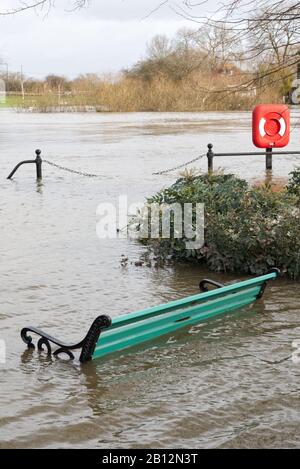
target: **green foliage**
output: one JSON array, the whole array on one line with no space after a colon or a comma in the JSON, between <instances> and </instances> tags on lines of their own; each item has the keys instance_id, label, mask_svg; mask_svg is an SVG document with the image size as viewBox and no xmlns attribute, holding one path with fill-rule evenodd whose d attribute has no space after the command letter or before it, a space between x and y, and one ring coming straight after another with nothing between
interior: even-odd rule
<instances>
[{"instance_id":1,"label":"green foliage","mask_svg":"<svg viewBox=\"0 0 300 469\"><path fill-rule=\"evenodd\" d=\"M300 199L300 168L297 168L297 169L290 173L290 178L289 183L287 188L289 193L298 196Z\"/></svg>"},{"instance_id":2,"label":"green foliage","mask_svg":"<svg viewBox=\"0 0 300 469\"><path fill-rule=\"evenodd\" d=\"M300 278L300 211L298 205L298 192L294 190L299 180L300 173L293 173L288 189L278 193L273 192L270 187L256 188L251 187L247 182L232 175L204 175L187 179L181 178L173 186L160 192L148 200L149 203L167 204L180 203L205 203L205 244L201 249L192 251L186 249L185 239L159 239L147 241L150 250L160 262L167 259L180 260L191 260L206 263L208 267L214 271L239 272L249 274L262 274L274 267L278 267L289 277L293 279Z\"/></svg>"}]
</instances>

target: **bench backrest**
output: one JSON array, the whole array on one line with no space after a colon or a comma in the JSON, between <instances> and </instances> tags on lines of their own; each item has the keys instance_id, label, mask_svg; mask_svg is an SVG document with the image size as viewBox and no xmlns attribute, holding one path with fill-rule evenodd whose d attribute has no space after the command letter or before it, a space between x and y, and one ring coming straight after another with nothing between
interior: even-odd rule
<instances>
[{"instance_id":1,"label":"bench backrest","mask_svg":"<svg viewBox=\"0 0 300 469\"><path fill-rule=\"evenodd\" d=\"M133 313L120 316L112 319L112 325L107 329L103 330L96 346L93 358L98 358L142 343L177 330L183 327L195 324L212 317L230 312L250 304L257 300L261 293L267 281L277 278L276 272L241 282L203 293Z\"/></svg>"}]
</instances>

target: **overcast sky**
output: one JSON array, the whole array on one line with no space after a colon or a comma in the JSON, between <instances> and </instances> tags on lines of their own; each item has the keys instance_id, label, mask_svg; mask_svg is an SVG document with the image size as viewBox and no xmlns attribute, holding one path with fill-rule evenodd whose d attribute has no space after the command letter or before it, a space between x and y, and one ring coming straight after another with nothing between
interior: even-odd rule
<instances>
[{"instance_id":1,"label":"overcast sky","mask_svg":"<svg viewBox=\"0 0 300 469\"><path fill-rule=\"evenodd\" d=\"M131 65L144 56L147 42L156 34L164 33L171 36L180 28L186 26L190 27L195 26L174 13L168 4L164 5L157 11L146 17L163 0L90 0L90 6L79 11L68 12L72 0L57 0L57 6L48 13L32 10L12 16L0 17L0 58L7 62L10 70L19 70L23 64L24 74L41 78L50 73L63 74L70 77L74 77L81 73L102 73L115 72ZM22 2L18 0L0 0L0 11L11 9ZM201 14L213 11L219 0L209 0L206 6L201 7ZM168 0L171 5L179 4L181 0Z\"/></svg>"}]
</instances>

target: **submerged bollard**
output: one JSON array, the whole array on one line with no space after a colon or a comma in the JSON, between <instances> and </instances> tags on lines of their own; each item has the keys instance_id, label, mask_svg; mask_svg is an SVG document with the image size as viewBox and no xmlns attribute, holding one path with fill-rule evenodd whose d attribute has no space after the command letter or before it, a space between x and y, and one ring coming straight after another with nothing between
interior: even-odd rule
<instances>
[{"instance_id":1,"label":"submerged bollard","mask_svg":"<svg viewBox=\"0 0 300 469\"><path fill-rule=\"evenodd\" d=\"M213 165L214 155L213 148L213 144L208 144L208 151L207 155L208 161L208 172L211 173L213 172Z\"/></svg>"},{"instance_id":2,"label":"submerged bollard","mask_svg":"<svg viewBox=\"0 0 300 469\"><path fill-rule=\"evenodd\" d=\"M41 150L37 149L36 152L36 169L37 179L42 179L42 165Z\"/></svg>"},{"instance_id":3,"label":"submerged bollard","mask_svg":"<svg viewBox=\"0 0 300 469\"><path fill-rule=\"evenodd\" d=\"M42 178L42 165L41 150L37 149L35 153L36 153L36 159L34 160L26 160L19 163L10 174L7 178L8 180L12 179L12 178L16 172L22 165L27 164L35 164L36 166L36 176L38 180L41 180Z\"/></svg>"},{"instance_id":4,"label":"submerged bollard","mask_svg":"<svg viewBox=\"0 0 300 469\"><path fill-rule=\"evenodd\" d=\"M273 155L273 151L272 148L267 148L266 151L266 170L268 171L272 170Z\"/></svg>"}]
</instances>

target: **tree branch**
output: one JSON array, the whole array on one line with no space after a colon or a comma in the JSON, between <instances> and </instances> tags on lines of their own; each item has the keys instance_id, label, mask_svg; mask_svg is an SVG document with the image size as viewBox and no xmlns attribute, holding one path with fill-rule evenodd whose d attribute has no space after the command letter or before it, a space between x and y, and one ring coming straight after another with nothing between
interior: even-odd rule
<instances>
[{"instance_id":1,"label":"tree branch","mask_svg":"<svg viewBox=\"0 0 300 469\"><path fill-rule=\"evenodd\" d=\"M19 7L16 7L9 10L3 11L0 10L0 16L6 16L13 15L27 11L31 9L41 8L41 9L47 6L49 8L55 6L55 0L39 0L41 1L36 1L28 3L20 2L21 3ZM74 9L79 9L85 6L88 2L88 0L73 0Z\"/></svg>"}]
</instances>

